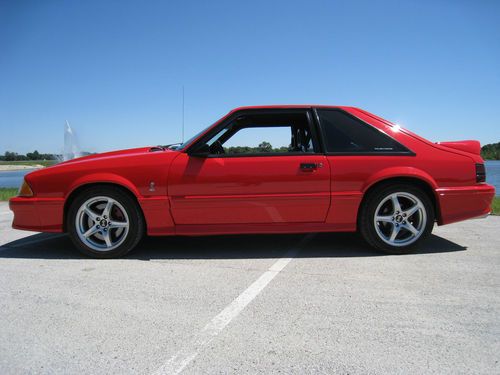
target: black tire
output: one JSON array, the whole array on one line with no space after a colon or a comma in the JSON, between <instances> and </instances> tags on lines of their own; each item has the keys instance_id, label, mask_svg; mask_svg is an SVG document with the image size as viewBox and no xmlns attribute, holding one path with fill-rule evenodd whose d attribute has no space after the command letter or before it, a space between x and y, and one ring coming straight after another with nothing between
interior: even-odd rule
<instances>
[{"instance_id":1,"label":"black tire","mask_svg":"<svg viewBox=\"0 0 500 375\"><path fill-rule=\"evenodd\" d=\"M111 186L94 186L86 189L78 194L71 204L68 211L66 227L72 241L79 251L88 256L94 258L116 258L124 256L132 250L139 242L143 236L145 231L145 223L142 212L136 200L120 188ZM82 205L95 197L108 197L115 201L120 205L119 210L124 209L128 220L128 232L123 235L118 246L109 250L104 249L100 250L95 249L81 239L78 231L77 216ZM111 226L108 233L111 237ZM112 221L111 214L108 221ZM86 220L90 220L89 216ZM114 233L120 230L119 228Z\"/></svg>"},{"instance_id":2,"label":"black tire","mask_svg":"<svg viewBox=\"0 0 500 375\"><path fill-rule=\"evenodd\" d=\"M383 185L369 192L366 196L361 207L358 223L358 227L361 234L367 243L375 249L391 254L405 254L410 253L420 245L430 234L434 225L435 217L434 208L430 198L427 193L415 186L404 184L396 184L392 185ZM417 203L421 203L422 210L419 210L409 218L403 217L403 212L408 213L404 208L404 203L412 203L411 197L418 199ZM386 217L392 217L392 222L379 221L375 222L375 215L377 210L387 210L387 214L379 215ZM398 201L402 200L401 209L401 214L396 214L395 205L391 201L386 200L395 195L399 196ZM419 220L423 220L419 226L420 230L418 236L414 234L408 229L410 225L415 229L412 220L416 223ZM399 228L397 236L401 236L404 238L400 240L396 238L391 241L390 235L396 226ZM396 241L402 241L397 246L393 245ZM403 243L408 236L407 244ZM425 220L421 219L425 216Z\"/></svg>"}]
</instances>

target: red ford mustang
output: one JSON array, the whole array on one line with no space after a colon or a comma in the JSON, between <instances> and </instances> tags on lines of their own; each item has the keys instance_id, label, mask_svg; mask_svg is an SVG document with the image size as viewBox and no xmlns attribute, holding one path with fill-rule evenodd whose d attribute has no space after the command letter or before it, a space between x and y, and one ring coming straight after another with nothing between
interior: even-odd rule
<instances>
[{"instance_id":1,"label":"red ford mustang","mask_svg":"<svg viewBox=\"0 0 500 375\"><path fill-rule=\"evenodd\" d=\"M86 255L102 258L123 256L136 246L142 236L235 234L240 233L278 233L359 231L370 246L391 253L407 253L429 235L435 222L441 225L489 214L495 188L485 183L485 170L478 141L432 143L379 117L358 108L326 106L266 106L235 109L204 131L179 146L149 147L111 152L79 158L27 174L17 197L10 199L10 207L15 213L13 228L47 232L68 232L75 245Z\"/></svg>"}]
</instances>

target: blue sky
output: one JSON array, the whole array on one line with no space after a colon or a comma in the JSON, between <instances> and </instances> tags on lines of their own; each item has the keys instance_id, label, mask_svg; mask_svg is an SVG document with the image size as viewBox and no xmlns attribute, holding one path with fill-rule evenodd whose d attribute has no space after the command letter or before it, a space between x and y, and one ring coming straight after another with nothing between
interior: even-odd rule
<instances>
[{"instance_id":1,"label":"blue sky","mask_svg":"<svg viewBox=\"0 0 500 375\"><path fill-rule=\"evenodd\" d=\"M288 1L2 1L0 5L0 153L10 150L22 153L36 149L42 152L62 152L64 121L69 120L79 137L82 148L95 152L136 146L173 143L181 139L181 90L185 87L186 138L210 124L232 108L242 105L312 103L358 106L401 124L431 140L479 139L483 143L500 142L500 1L488 1Z\"/></svg>"}]
</instances>

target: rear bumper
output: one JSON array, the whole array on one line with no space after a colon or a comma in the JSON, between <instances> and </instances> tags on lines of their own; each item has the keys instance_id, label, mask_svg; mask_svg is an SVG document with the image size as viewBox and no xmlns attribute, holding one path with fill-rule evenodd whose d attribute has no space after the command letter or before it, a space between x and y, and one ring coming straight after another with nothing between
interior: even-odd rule
<instances>
[{"instance_id":1,"label":"rear bumper","mask_svg":"<svg viewBox=\"0 0 500 375\"><path fill-rule=\"evenodd\" d=\"M436 191L439 202L440 216L439 224L442 225L460 221L477 217L485 216L491 212L491 205L495 192L495 188L487 184L481 184L476 186L437 188Z\"/></svg>"},{"instance_id":2,"label":"rear bumper","mask_svg":"<svg viewBox=\"0 0 500 375\"><path fill-rule=\"evenodd\" d=\"M45 232L63 232L63 221L64 199L60 198L47 198L25 197L14 197L9 200L9 207L14 213L14 219L12 225L15 229Z\"/></svg>"}]
</instances>

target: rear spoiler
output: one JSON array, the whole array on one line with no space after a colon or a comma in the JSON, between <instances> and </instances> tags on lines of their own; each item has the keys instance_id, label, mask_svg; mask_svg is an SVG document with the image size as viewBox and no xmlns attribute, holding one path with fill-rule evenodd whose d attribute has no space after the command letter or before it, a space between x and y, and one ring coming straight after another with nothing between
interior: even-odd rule
<instances>
[{"instance_id":1,"label":"rear spoiler","mask_svg":"<svg viewBox=\"0 0 500 375\"><path fill-rule=\"evenodd\" d=\"M436 144L450 148L456 149L459 150L478 155L480 155L481 150L481 146L479 141L473 140L462 140L462 141L440 142L436 142Z\"/></svg>"}]
</instances>

